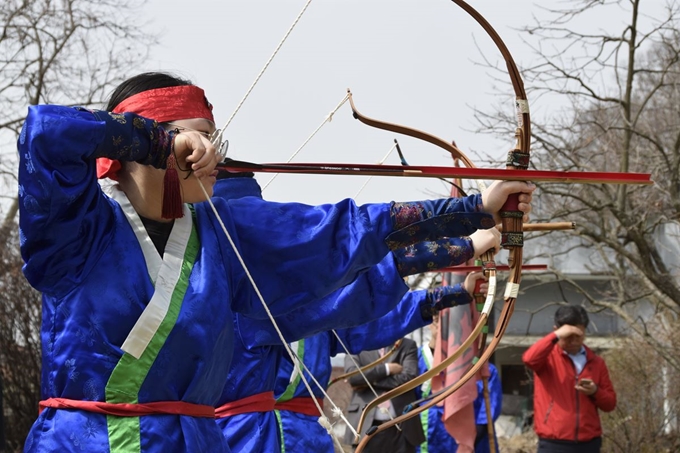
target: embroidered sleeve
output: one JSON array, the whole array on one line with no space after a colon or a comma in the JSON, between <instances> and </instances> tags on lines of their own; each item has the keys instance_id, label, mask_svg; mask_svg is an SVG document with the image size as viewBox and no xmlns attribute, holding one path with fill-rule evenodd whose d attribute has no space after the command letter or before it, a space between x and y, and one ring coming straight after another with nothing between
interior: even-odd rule
<instances>
[{"instance_id":1,"label":"embroidered sleeve","mask_svg":"<svg viewBox=\"0 0 680 453\"><path fill-rule=\"evenodd\" d=\"M127 161L135 161L145 165L150 165L156 168L166 168L166 162L171 150L172 139L175 133L171 131L167 131L154 120L144 118L132 113L117 114L105 111L90 111L98 121L105 123L105 128L101 143L96 148L92 157L105 157L116 160ZM81 108L76 109L83 111L89 111Z\"/></svg>"},{"instance_id":2,"label":"embroidered sleeve","mask_svg":"<svg viewBox=\"0 0 680 453\"><path fill-rule=\"evenodd\" d=\"M494 226L493 216L482 211L481 195L472 195L464 198L453 198L403 203L393 203L391 211L393 222L394 230L386 239L388 246L392 250L410 245L417 242L436 240L443 237L455 237L466 236L479 229L487 229Z\"/></svg>"},{"instance_id":3,"label":"embroidered sleeve","mask_svg":"<svg viewBox=\"0 0 680 453\"><path fill-rule=\"evenodd\" d=\"M465 262L473 257L474 253L472 242L467 236L463 238L446 238L435 241L427 241L414 244L392 251L398 268L399 274L403 277L420 273L434 271L445 267L454 266Z\"/></svg>"},{"instance_id":4,"label":"embroidered sleeve","mask_svg":"<svg viewBox=\"0 0 680 453\"><path fill-rule=\"evenodd\" d=\"M431 320L434 314L446 308L472 303L472 298L462 285L457 284L453 286L443 286L428 290L427 289L426 303L421 305L421 314L423 318Z\"/></svg>"}]
</instances>

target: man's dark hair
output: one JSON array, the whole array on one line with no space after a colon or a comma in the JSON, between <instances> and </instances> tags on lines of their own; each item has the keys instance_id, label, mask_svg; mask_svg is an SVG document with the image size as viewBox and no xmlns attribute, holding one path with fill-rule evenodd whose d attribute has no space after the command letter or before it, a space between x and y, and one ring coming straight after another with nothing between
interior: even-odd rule
<instances>
[{"instance_id":1,"label":"man's dark hair","mask_svg":"<svg viewBox=\"0 0 680 453\"><path fill-rule=\"evenodd\" d=\"M159 72L150 72L137 75L126 80L119 85L112 93L106 107L105 111L111 111L119 104L126 99L136 94L146 91L155 89L179 86L194 85L191 81L180 78L171 74Z\"/></svg>"},{"instance_id":2,"label":"man's dark hair","mask_svg":"<svg viewBox=\"0 0 680 453\"><path fill-rule=\"evenodd\" d=\"M559 327L566 324L571 325L580 325L587 327L589 323L589 318L587 312L582 306L572 305L564 305L557 309L554 316L555 327Z\"/></svg>"}]
</instances>

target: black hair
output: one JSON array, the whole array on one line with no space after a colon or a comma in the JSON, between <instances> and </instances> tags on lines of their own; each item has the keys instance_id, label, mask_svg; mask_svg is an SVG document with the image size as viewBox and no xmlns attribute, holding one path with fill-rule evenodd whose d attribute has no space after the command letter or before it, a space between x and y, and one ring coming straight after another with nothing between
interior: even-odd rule
<instances>
[{"instance_id":1,"label":"black hair","mask_svg":"<svg viewBox=\"0 0 680 453\"><path fill-rule=\"evenodd\" d=\"M587 312L582 306L572 305L564 305L556 310L554 317L555 326L559 328L563 325L580 325L587 327L589 323L589 318Z\"/></svg>"},{"instance_id":2,"label":"black hair","mask_svg":"<svg viewBox=\"0 0 680 453\"><path fill-rule=\"evenodd\" d=\"M194 84L190 81L168 73L156 72L148 72L137 75L126 80L116 87L110 97L105 110L110 112L119 104L126 99L136 94L146 91L161 88L190 85Z\"/></svg>"}]
</instances>

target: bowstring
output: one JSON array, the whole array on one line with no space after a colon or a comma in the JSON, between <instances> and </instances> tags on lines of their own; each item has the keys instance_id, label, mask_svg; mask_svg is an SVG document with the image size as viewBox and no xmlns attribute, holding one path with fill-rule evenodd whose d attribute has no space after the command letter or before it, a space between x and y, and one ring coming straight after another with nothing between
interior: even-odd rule
<instances>
[{"instance_id":1,"label":"bowstring","mask_svg":"<svg viewBox=\"0 0 680 453\"><path fill-rule=\"evenodd\" d=\"M347 102L349 98L348 93L344 97L336 106L325 118L321 123L310 135L284 163L290 163L309 142L320 130L324 125L332 121L334 114ZM277 178L280 173L276 173L266 184L262 187L262 192Z\"/></svg>"},{"instance_id":2,"label":"bowstring","mask_svg":"<svg viewBox=\"0 0 680 453\"><path fill-rule=\"evenodd\" d=\"M257 286L219 215L202 183L198 180L199 184L219 223L247 276L285 348L294 366L301 375L301 379L310 395L314 395L310 385L300 369L299 364L306 368L305 364L298 358L288 345ZM283 37L247 91L214 140L214 143L220 143L224 133L251 93L309 6L313 0L308 0ZM306 145L326 123L332 121L333 115L349 100L349 95L345 94L343 98L311 135L302 144L286 162L290 162ZM311 373L309 373L313 380L336 410L333 411L336 415L340 414L341 418L354 434L358 435L353 426L342 415L336 404L332 400ZM331 425L317 401L313 398L315 404L321 415L319 422L325 427L336 443L340 444L330 430ZM263 187L262 192L279 175L275 174Z\"/></svg>"},{"instance_id":3,"label":"bowstring","mask_svg":"<svg viewBox=\"0 0 680 453\"><path fill-rule=\"evenodd\" d=\"M309 375L312 380L318 387L321 391L324 396L328 400L332 407L332 411L333 415L340 418L346 425L351 426L350 422L346 419L340 408L335 404L331 398L327 393L323 387L314 376L302 359L295 353L293 353L297 361L304 369ZM334 434L329 430L329 434L336 440ZM357 435L357 431L352 428L352 433ZM296 367L296 369L299 373L299 367ZM312 397L314 399L313 394Z\"/></svg>"},{"instance_id":4,"label":"bowstring","mask_svg":"<svg viewBox=\"0 0 680 453\"><path fill-rule=\"evenodd\" d=\"M201 181L197 178L199 185L239 261L265 310L294 366L301 375L301 379L310 395L314 395L310 385L299 367L298 363L304 365L290 348L281 332L262 295L243 260L221 218ZM313 0L308 0L283 37L247 91L214 140L215 143L220 143L224 133L251 93L307 9ZM339 443L330 430L331 425L315 398L312 398L321 415L319 421L325 427L336 443ZM344 100L330 113L322 124L298 150L297 154L318 130L327 122L331 121L333 114L348 100L346 95ZM328 396L310 372L309 374L329 400L335 409L334 413L340 412L336 405ZM342 416L343 420L354 434L358 435L350 423Z\"/></svg>"},{"instance_id":5,"label":"bowstring","mask_svg":"<svg viewBox=\"0 0 680 453\"><path fill-rule=\"evenodd\" d=\"M267 61L239 103L222 128L218 138L220 142L224 132L230 124L263 75L295 27L313 0L308 0L283 37L268 60Z\"/></svg>"},{"instance_id":6,"label":"bowstring","mask_svg":"<svg viewBox=\"0 0 680 453\"><path fill-rule=\"evenodd\" d=\"M361 367L350 352L340 337L334 329L332 332L335 336L342 347L346 352L347 356L349 357L359 373L362 377L373 394L376 398L380 397L362 370ZM381 408L383 413L387 414L389 416L390 420L394 420L394 418L391 413L391 412ZM402 428L398 425L394 425L400 432Z\"/></svg>"},{"instance_id":7,"label":"bowstring","mask_svg":"<svg viewBox=\"0 0 680 453\"><path fill-rule=\"evenodd\" d=\"M288 159L286 163L291 162L319 131L324 126L331 121L334 115L349 99L349 93L347 93L339 103L335 107L324 119L320 124L304 141L298 148ZM339 337L334 328L330 330L338 339L340 344L347 355L351 358L367 385L376 397L378 397L377 393L354 359L351 353ZM395 139L395 143L381 160L378 165L382 165L398 145ZM280 174L277 173L262 187L261 192L265 191L271 183ZM325 389L313 377L313 380L318 386L321 391L325 393ZM372 177L369 177L357 194L358 195L363 189ZM348 426L354 431L354 429L347 421L343 419ZM391 414L387 412L390 418L393 419ZM334 406L336 405L329 399ZM399 430L401 428L397 426Z\"/></svg>"}]
</instances>

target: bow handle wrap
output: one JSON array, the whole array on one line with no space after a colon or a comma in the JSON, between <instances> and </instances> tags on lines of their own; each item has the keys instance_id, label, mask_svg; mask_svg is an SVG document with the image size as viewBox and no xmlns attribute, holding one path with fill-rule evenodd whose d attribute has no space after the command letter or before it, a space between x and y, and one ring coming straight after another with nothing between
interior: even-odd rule
<instances>
[{"instance_id":1,"label":"bow handle wrap","mask_svg":"<svg viewBox=\"0 0 680 453\"><path fill-rule=\"evenodd\" d=\"M478 302L479 301L479 297L484 295L481 290L481 286L485 283L484 279L479 279L475 280L475 285L473 293L474 300Z\"/></svg>"},{"instance_id":2,"label":"bow handle wrap","mask_svg":"<svg viewBox=\"0 0 680 453\"><path fill-rule=\"evenodd\" d=\"M505 248L511 249L519 247L523 247L523 231L522 233L523 213L518 209L519 199L519 194L514 194L509 196L502 208L500 214L502 222L501 246ZM530 156L528 139L524 139L524 127L518 127L515 133L517 143L514 149L509 151L506 163L508 169L528 170ZM529 115L528 109L523 113L518 115L518 122L522 125L527 124L524 119L524 115ZM513 267L515 257L511 253L510 266Z\"/></svg>"}]
</instances>

